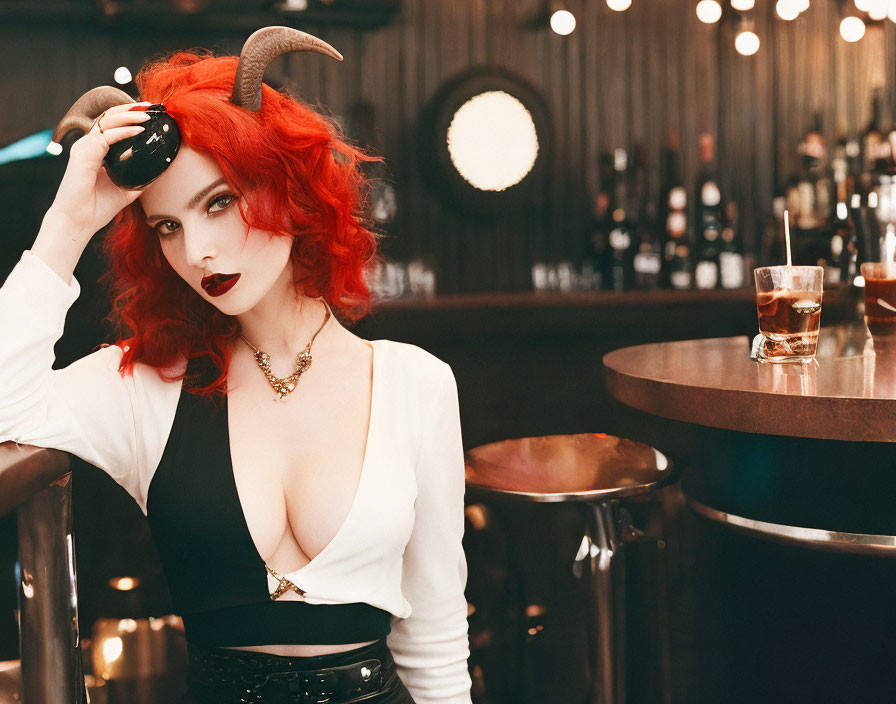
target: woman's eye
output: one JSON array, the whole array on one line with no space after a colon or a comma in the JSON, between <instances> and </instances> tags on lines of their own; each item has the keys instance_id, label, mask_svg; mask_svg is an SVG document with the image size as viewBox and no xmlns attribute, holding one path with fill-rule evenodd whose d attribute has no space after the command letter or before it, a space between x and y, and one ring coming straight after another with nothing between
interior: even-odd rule
<instances>
[{"instance_id":1,"label":"woman's eye","mask_svg":"<svg viewBox=\"0 0 896 704\"><path fill-rule=\"evenodd\" d=\"M226 208L234 202L235 196L226 194L215 197L209 204L209 211L214 212L222 210Z\"/></svg>"},{"instance_id":2,"label":"woman's eye","mask_svg":"<svg viewBox=\"0 0 896 704\"><path fill-rule=\"evenodd\" d=\"M172 234L179 226L176 221L168 220L163 220L158 223L155 228L157 232L161 235L165 235Z\"/></svg>"}]
</instances>

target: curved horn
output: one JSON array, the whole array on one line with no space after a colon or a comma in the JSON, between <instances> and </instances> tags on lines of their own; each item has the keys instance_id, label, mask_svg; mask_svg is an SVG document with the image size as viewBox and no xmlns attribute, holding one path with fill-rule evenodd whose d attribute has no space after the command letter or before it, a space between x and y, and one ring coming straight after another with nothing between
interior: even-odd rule
<instances>
[{"instance_id":1,"label":"curved horn","mask_svg":"<svg viewBox=\"0 0 896 704\"><path fill-rule=\"evenodd\" d=\"M110 107L122 104L136 102L127 93L111 86L101 86L84 93L70 108L57 125L52 134L52 142L59 143L71 130L78 129L86 132L90 130L95 119Z\"/></svg>"},{"instance_id":2,"label":"curved horn","mask_svg":"<svg viewBox=\"0 0 896 704\"><path fill-rule=\"evenodd\" d=\"M244 44L238 64L231 102L254 112L258 112L262 103L262 81L265 70L274 59L285 53L293 51L313 51L324 54L341 61L343 56L327 43L307 33L284 26L270 26L258 30L251 35Z\"/></svg>"}]
</instances>

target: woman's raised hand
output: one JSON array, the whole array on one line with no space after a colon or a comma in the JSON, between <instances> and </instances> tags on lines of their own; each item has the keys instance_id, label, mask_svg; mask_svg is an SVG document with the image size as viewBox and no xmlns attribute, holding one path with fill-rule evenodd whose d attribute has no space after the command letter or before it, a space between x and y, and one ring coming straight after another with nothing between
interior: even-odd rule
<instances>
[{"instance_id":1,"label":"woman's raised hand","mask_svg":"<svg viewBox=\"0 0 896 704\"><path fill-rule=\"evenodd\" d=\"M110 222L117 213L136 199L142 191L124 189L117 186L111 181L103 167L103 160L112 144L140 133L144 129L141 124L150 118L144 110L133 110L138 106L149 106L148 102L118 105L107 110L88 132L72 145L68 164L54 200L46 217L70 231L66 233L72 241L79 240L85 244L99 230Z\"/></svg>"}]
</instances>

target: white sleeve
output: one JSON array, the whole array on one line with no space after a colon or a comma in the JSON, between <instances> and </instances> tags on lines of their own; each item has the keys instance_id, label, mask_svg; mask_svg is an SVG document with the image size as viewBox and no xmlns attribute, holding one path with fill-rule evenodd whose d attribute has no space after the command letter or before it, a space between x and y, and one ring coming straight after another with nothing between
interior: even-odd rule
<instances>
[{"instance_id":1,"label":"white sleeve","mask_svg":"<svg viewBox=\"0 0 896 704\"><path fill-rule=\"evenodd\" d=\"M40 258L26 250L0 290L0 442L9 441L67 451L105 471L135 499L144 513L148 479L154 471L170 427L171 401L162 386L178 386L162 382L153 368L136 364L133 376L122 377L117 370L123 351L116 346L106 346L59 370L51 369L55 360L54 345L62 335L66 314L80 294L80 286L74 276L69 286Z\"/></svg>"},{"instance_id":2,"label":"white sleeve","mask_svg":"<svg viewBox=\"0 0 896 704\"><path fill-rule=\"evenodd\" d=\"M414 528L403 557L402 592L413 609L407 619L394 619L387 642L396 662L398 674L417 704L471 704L471 683L467 662L469 655L467 604L464 593L467 576L467 565L463 550L465 471L457 389L453 371L442 361L436 392L424 421L420 450L415 468L417 484Z\"/></svg>"}]
</instances>

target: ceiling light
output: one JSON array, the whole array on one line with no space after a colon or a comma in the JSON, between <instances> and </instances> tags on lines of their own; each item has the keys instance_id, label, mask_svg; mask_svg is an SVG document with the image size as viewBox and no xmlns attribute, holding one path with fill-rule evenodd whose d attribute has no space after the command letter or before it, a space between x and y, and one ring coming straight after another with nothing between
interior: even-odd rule
<instances>
[{"instance_id":1,"label":"ceiling light","mask_svg":"<svg viewBox=\"0 0 896 704\"><path fill-rule=\"evenodd\" d=\"M745 56L752 56L760 49L760 41L758 36L752 31L745 31L738 34L735 40L735 47L738 52Z\"/></svg>"},{"instance_id":2,"label":"ceiling light","mask_svg":"<svg viewBox=\"0 0 896 704\"><path fill-rule=\"evenodd\" d=\"M704 23L709 24L715 23L721 18L722 12L721 5L715 0L700 0L696 7L696 13L699 20Z\"/></svg>"},{"instance_id":3,"label":"ceiling light","mask_svg":"<svg viewBox=\"0 0 896 704\"><path fill-rule=\"evenodd\" d=\"M560 10L553 13L550 19L550 24L551 28L556 34L564 36L571 34L574 30L576 26L576 21L575 17L571 12L564 10Z\"/></svg>"},{"instance_id":4,"label":"ceiling light","mask_svg":"<svg viewBox=\"0 0 896 704\"><path fill-rule=\"evenodd\" d=\"M885 19L888 13L888 4L887 0L871 0L868 4L869 6L867 11L870 18L875 21Z\"/></svg>"},{"instance_id":5,"label":"ceiling light","mask_svg":"<svg viewBox=\"0 0 896 704\"><path fill-rule=\"evenodd\" d=\"M128 68L124 66L121 66L116 69L113 75L114 80L119 84L124 85L130 83L132 80L132 75Z\"/></svg>"},{"instance_id":6,"label":"ceiling light","mask_svg":"<svg viewBox=\"0 0 896 704\"><path fill-rule=\"evenodd\" d=\"M755 4L755 0L731 0L731 6L734 10L739 11L748 11L754 8Z\"/></svg>"},{"instance_id":7,"label":"ceiling light","mask_svg":"<svg viewBox=\"0 0 896 704\"><path fill-rule=\"evenodd\" d=\"M842 38L848 42L857 42L865 35L865 23L859 18L854 16L850 16L843 19L840 24L840 33Z\"/></svg>"},{"instance_id":8,"label":"ceiling light","mask_svg":"<svg viewBox=\"0 0 896 704\"><path fill-rule=\"evenodd\" d=\"M610 9L619 12L627 10L631 6L632 0L607 0L607 4Z\"/></svg>"},{"instance_id":9,"label":"ceiling light","mask_svg":"<svg viewBox=\"0 0 896 704\"><path fill-rule=\"evenodd\" d=\"M800 13L795 3L791 0L778 0L775 6L775 10L779 18L786 21L791 21L797 18Z\"/></svg>"}]
</instances>

